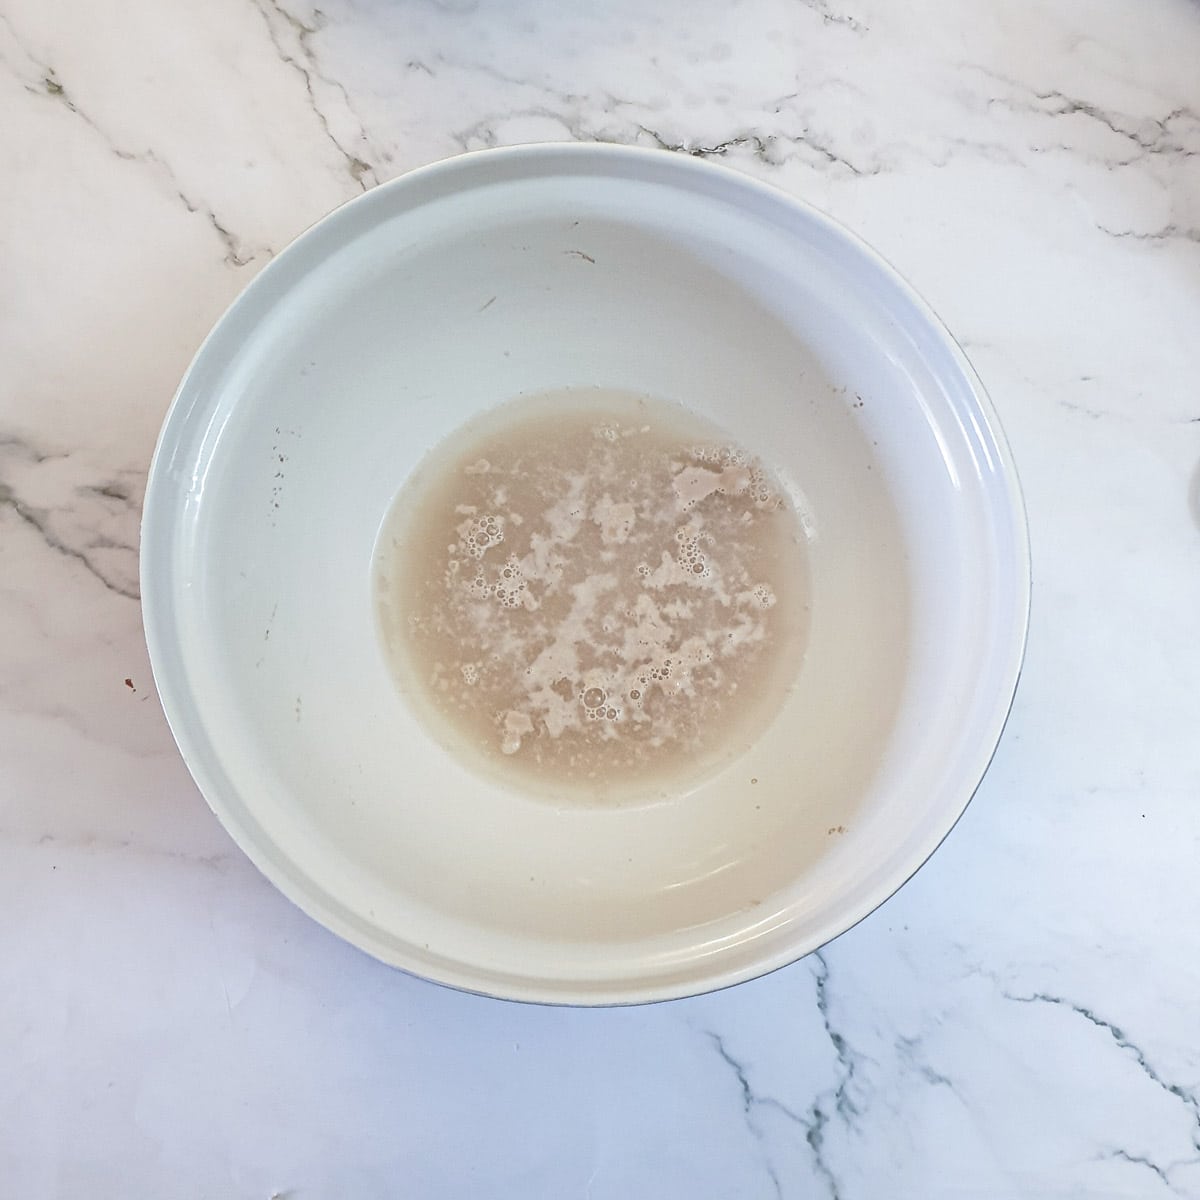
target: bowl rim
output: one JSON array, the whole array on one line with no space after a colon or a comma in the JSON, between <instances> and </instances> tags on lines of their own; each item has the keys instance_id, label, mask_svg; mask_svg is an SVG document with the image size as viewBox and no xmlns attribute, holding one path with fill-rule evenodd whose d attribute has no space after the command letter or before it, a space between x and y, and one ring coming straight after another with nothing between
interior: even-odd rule
<instances>
[{"instance_id":1,"label":"bowl rim","mask_svg":"<svg viewBox=\"0 0 1200 1200\"><path fill-rule=\"evenodd\" d=\"M664 1001L710 993L770 974L818 950L857 925L899 891L943 844L976 794L994 758L1014 704L1027 648L1032 591L1030 534L1023 492L1011 449L997 413L967 354L932 308L889 261L851 229L799 196L724 164L664 149L600 142L543 142L470 151L420 166L345 201L303 229L244 286L216 320L188 364L164 416L148 472L140 531L139 576L143 625L153 678L167 723L192 778L223 827L263 876L309 917L365 953L408 974L461 991L503 1000L576 1007L611 1007ZM316 229L329 230L357 206L377 205L431 177L450 175L481 159L543 167L557 158L566 163L589 160L663 167L711 180L787 207L857 253L889 281L943 347L970 392L997 457L1013 537L1012 586L1018 607L997 620L1010 629L1008 644L993 660L1002 679L986 718L981 720L970 768L962 769L962 803L946 805L951 820L914 849L855 904L812 936L730 969L698 971L676 985L635 980L606 985L599 996L587 984L532 975L518 984L513 976L455 960L444 960L448 969L413 963L380 938L374 945L327 903L322 887L305 888L267 856L253 833L232 813L194 732L204 721L188 687L168 669L174 629L157 581L170 575L160 564L167 550L154 528L167 486L165 463L172 451L176 429L184 424L195 379L220 331L237 320L240 310L269 289L285 263L303 253Z\"/></svg>"}]
</instances>

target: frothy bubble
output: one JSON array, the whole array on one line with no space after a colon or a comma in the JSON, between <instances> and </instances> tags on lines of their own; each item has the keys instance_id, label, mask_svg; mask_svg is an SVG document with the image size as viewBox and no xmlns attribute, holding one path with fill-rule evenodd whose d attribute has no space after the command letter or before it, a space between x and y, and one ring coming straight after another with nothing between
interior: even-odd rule
<instances>
[{"instance_id":1,"label":"frothy bubble","mask_svg":"<svg viewBox=\"0 0 1200 1200\"><path fill-rule=\"evenodd\" d=\"M752 590L752 594L755 599L763 609L768 609L774 606L776 602L776 598L774 592L768 585L759 583Z\"/></svg>"}]
</instances>

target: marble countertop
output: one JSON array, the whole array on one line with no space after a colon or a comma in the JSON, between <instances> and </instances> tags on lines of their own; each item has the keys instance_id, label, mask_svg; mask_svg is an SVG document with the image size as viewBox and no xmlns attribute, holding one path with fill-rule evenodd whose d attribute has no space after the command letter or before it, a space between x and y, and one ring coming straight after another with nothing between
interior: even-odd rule
<instances>
[{"instance_id":1,"label":"marble countertop","mask_svg":"<svg viewBox=\"0 0 1200 1200\"><path fill-rule=\"evenodd\" d=\"M315 1199L342 1197L958 1198L1200 1196L1200 6L1189 0L1079 5L1068 0L756 0L569 3L532 0L213 0L208 4L0 0L0 1196ZM411 167L473 147L558 138L629 142L710 156L808 199L867 237L930 299L977 364L1011 438L1029 503L1035 582L1027 665L1000 752L967 814L928 865L890 903L823 951L768 978L708 997L640 1009L579 1011L524 1007L457 994L385 969L293 910L233 846L190 781L158 708L141 636L136 572L140 497L155 436L180 374L214 319L272 254L334 205Z\"/></svg>"}]
</instances>

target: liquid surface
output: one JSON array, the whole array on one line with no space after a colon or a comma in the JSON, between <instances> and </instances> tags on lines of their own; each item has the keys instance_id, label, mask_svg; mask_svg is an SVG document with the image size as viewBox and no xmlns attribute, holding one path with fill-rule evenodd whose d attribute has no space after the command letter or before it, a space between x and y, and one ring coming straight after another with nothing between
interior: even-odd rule
<instances>
[{"instance_id":1,"label":"liquid surface","mask_svg":"<svg viewBox=\"0 0 1200 1200\"><path fill-rule=\"evenodd\" d=\"M514 401L458 431L422 462L396 499L378 540L376 575L381 637L395 677L441 742L477 769L484 769L525 791L561 799L612 801L661 794L695 783L747 749L777 713L800 669L808 620L807 567L803 535L792 507L773 476L714 427L676 406L622 393L580 389Z\"/></svg>"}]
</instances>

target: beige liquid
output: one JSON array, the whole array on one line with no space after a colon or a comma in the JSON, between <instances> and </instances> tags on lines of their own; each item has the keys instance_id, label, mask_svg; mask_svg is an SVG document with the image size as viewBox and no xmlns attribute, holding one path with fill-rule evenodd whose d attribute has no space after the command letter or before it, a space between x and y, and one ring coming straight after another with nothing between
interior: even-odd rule
<instances>
[{"instance_id":1,"label":"beige liquid","mask_svg":"<svg viewBox=\"0 0 1200 1200\"><path fill-rule=\"evenodd\" d=\"M807 562L800 523L776 480L717 429L677 406L618 392L578 389L514 401L455 433L422 463L396 499L379 537L376 566L381 637L395 677L439 739L463 759L528 792L582 802L652 797L691 785L748 749L778 712L800 669L808 623Z\"/></svg>"}]
</instances>

